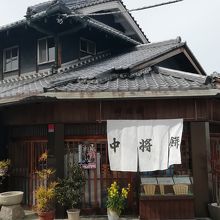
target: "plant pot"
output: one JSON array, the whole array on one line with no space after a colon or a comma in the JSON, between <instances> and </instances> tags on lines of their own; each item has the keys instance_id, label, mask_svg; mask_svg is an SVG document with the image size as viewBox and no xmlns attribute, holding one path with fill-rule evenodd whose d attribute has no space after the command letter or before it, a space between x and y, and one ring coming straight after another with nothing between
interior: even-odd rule
<instances>
[{"instance_id":1,"label":"plant pot","mask_svg":"<svg viewBox=\"0 0 220 220\"><path fill-rule=\"evenodd\" d=\"M119 220L119 215L114 211L110 209L107 209L108 219L109 220Z\"/></svg>"},{"instance_id":2,"label":"plant pot","mask_svg":"<svg viewBox=\"0 0 220 220\"><path fill-rule=\"evenodd\" d=\"M68 211L67 209L68 220L80 220L79 214L80 216L80 210L78 209L69 209Z\"/></svg>"},{"instance_id":3,"label":"plant pot","mask_svg":"<svg viewBox=\"0 0 220 220\"><path fill-rule=\"evenodd\" d=\"M212 204L208 204L208 208L210 216L212 219L213 220L219 220L220 218L220 206L217 206L217 203L210 203Z\"/></svg>"},{"instance_id":4,"label":"plant pot","mask_svg":"<svg viewBox=\"0 0 220 220\"><path fill-rule=\"evenodd\" d=\"M53 210L54 211L42 212L38 211L39 220L54 220L55 216L55 211Z\"/></svg>"},{"instance_id":5,"label":"plant pot","mask_svg":"<svg viewBox=\"0 0 220 220\"><path fill-rule=\"evenodd\" d=\"M21 191L10 191L8 192L0 193L0 205L9 206L20 204L22 202L23 196L24 193Z\"/></svg>"}]
</instances>

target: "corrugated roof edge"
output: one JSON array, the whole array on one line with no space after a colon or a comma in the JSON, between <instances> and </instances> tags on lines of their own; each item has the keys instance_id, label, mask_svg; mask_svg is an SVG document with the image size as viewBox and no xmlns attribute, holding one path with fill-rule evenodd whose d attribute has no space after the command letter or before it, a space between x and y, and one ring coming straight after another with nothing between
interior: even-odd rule
<instances>
[{"instance_id":1,"label":"corrugated roof edge","mask_svg":"<svg viewBox=\"0 0 220 220\"><path fill-rule=\"evenodd\" d=\"M52 2L52 0L50 1L43 2L27 7L30 8L35 8L44 6L48 4L51 4Z\"/></svg>"},{"instance_id":2,"label":"corrugated roof edge","mask_svg":"<svg viewBox=\"0 0 220 220\"><path fill-rule=\"evenodd\" d=\"M175 39L168 39L170 40L156 42L144 44L137 45L136 48L141 50L143 48L147 46L148 47L152 47L152 48L160 46L174 44L179 44L184 45L187 43L183 41L183 43L180 36L179 36Z\"/></svg>"},{"instance_id":3,"label":"corrugated roof edge","mask_svg":"<svg viewBox=\"0 0 220 220\"><path fill-rule=\"evenodd\" d=\"M115 0L102 0L100 3L100 1L97 3L94 2L86 4L82 7L82 6L74 7L70 8L76 10L81 8L88 7L95 5L96 5L107 2L113 1ZM67 3L66 3L67 5L69 4Z\"/></svg>"},{"instance_id":4,"label":"corrugated roof edge","mask_svg":"<svg viewBox=\"0 0 220 220\"><path fill-rule=\"evenodd\" d=\"M128 12L128 13L134 21L135 23L138 27L142 33L145 38L146 38L147 42L149 42L150 44L150 42L146 35L140 26L134 18L130 12ZM123 0L118 0L120 3L121 1L121 3L126 10L127 10L127 8L125 4L124 5Z\"/></svg>"},{"instance_id":5,"label":"corrugated roof edge","mask_svg":"<svg viewBox=\"0 0 220 220\"><path fill-rule=\"evenodd\" d=\"M12 28L17 27L21 25L26 24L26 19L22 19L20 20L19 20L15 22L10 23L2 26L0 26L0 32L11 29Z\"/></svg>"},{"instance_id":6,"label":"corrugated roof edge","mask_svg":"<svg viewBox=\"0 0 220 220\"><path fill-rule=\"evenodd\" d=\"M1 26L0 27L0 32L8 30L12 28L17 27L21 25L26 24L27 22L26 18L24 18L17 21L13 22L12 22L8 24ZM28 10L34 11L37 7L49 6L53 1L51 0L52 1L48 1L41 3L31 6L30 5L27 9L27 14L28 12ZM39 12L35 13L33 13L33 16L37 18L40 17L45 14L45 10L40 10ZM24 15L25 16L28 14Z\"/></svg>"},{"instance_id":7,"label":"corrugated roof edge","mask_svg":"<svg viewBox=\"0 0 220 220\"><path fill-rule=\"evenodd\" d=\"M197 81L201 83L205 83L207 78L207 76L197 74L189 72L179 71L181 70L176 70L168 68L156 66L155 68L154 66L154 70L159 73L163 73L164 74L173 76L179 78L184 78L190 80Z\"/></svg>"},{"instance_id":8,"label":"corrugated roof edge","mask_svg":"<svg viewBox=\"0 0 220 220\"><path fill-rule=\"evenodd\" d=\"M188 46L189 45L185 44L185 48L188 53L192 58L196 64L197 66L200 70L203 76L204 74L206 76L207 75L206 72L200 63L191 50Z\"/></svg>"}]
</instances>

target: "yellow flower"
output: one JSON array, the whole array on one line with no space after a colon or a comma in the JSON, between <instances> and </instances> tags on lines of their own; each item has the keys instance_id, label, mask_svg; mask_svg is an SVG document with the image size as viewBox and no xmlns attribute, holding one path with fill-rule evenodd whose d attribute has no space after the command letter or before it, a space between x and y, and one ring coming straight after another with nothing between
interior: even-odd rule
<instances>
[{"instance_id":1,"label":"yellow flower","mask_svg":"<svg viewBox=\"0 0 220 220\"><path fill-rule=\"evenodd\" d=\"M46 168L48 169L43 169L39 171L36 171L36 173L41 179L45 180L55 173L55 170L54 169Z\"/></svg>"},{"instance_id":2,"label":"yellow flower","mask_svg":"<svg viewBox=\"0 0 220 220\"><path fill-rule=\"evenodd\" d=\"M45 153L42 153L39 159L39 163L40 162L46 161L48 157L48 153L47 152L43 152Z\"/></svg>"},{"instance_id":3,"label":"yellow flower","mask_svg":"<svg viewBox=\"0 0 220 220\"><path fill-rule=\"evenodd\" d=\"M113 182L107 190L108 195L107 202L107 208L111 209L115 211L120 215L121 211L123 210L125 205L126 205L126 199L128 198L128 194L130 190L130 184L128 184L127 188L120 188L117 182Z\"/></svg>"}]
</instances>

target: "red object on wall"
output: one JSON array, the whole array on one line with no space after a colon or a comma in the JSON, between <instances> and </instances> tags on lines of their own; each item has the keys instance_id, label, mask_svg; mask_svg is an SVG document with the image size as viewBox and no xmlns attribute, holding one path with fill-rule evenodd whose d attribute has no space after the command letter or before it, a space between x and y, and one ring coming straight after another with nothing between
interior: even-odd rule
<instances>
[{"instance_id":1,"label":"red object on wall","mask_svg":"<svg viewBox=\"0 0 220 220\"><path fill-rule=\"evenodd\" d=\"M53 124L48 124L48 131L49 133L53 133L55 130L55 125Z\"/></svg>"}]
</instances>

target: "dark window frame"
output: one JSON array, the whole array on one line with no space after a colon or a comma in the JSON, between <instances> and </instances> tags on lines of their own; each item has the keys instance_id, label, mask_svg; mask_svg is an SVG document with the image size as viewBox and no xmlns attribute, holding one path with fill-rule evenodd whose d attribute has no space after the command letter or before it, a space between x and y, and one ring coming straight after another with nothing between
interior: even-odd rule
<instances>
[{"instance_id":1,"label":"dark window frame","mask_svg":"<svg viewBox=\"0 0 220 220\"><path fill-rule=\"evenodd\" d=\"M15 45L17 46L14 46L3 49L3 73L6 73L19 70L19 46ZM6 53L9 52L10 54L10 58L8 59L10 63L11 67L12 68L6 69L7 65L6 60L7 62ZM12 65L15 60L17 61L17 63L16 67L13 68L13 65ZM15 50L16 48L16 56L13 56L13 50Z\"/></svg>"},{"instance_id":2,"label":"dark window frame","mask_svg":"<svg viewBox=\"0 0 220 220\"><path fill-rule=\"evenodd\" d=\"M55 45L55 41L53 37L46 37L38 39L37 44L37 61L38 65L46 64L48 63L55 62ZM41 41L45 41L45 60L43 61L40 60L40 43ZM54 48L53 51L54 49L53 53L54 55L53 56L54 58L52 59L50 59L49 53L49 49L51 48ZM48 47L48 40L51 40L49 39L53 39L53 42L54 46L52 47Z\"/></svg>"},{"instance_id":3,"label":"dark window frame","mask_svg":"<svg viewBox=\"0 0 220 220\"><path fill-rule=\"evenodd\" d=\"M86 53L91 55L95 55L96 53L96 43L92 41L81 37L80 40L80 52ZM86 49L83 49L82 46L83 44L81 43L85 43ZM90 51L91 45L94 49L94 51Z\"/></svg>"}]
</instances>

